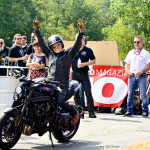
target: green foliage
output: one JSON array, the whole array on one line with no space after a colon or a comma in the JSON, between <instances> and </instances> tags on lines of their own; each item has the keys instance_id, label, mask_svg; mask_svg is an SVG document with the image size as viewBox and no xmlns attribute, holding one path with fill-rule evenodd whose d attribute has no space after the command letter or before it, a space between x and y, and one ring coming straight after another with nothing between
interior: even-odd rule
<instances>
[{"instance_id":1,"label":"green foliage","mask_svg":"<svg viewBox=\"0 0 150 150\"><path fill-rule=\"evenodd\" d=\"M111 27L106 27L108 28L103 29L103 34L107 34L108 38L107 36L104 40L113 41L117 41L117 44L119 52L120 60L124 60L126 55L127 54L129 50L134 49L133 40L134 34L135 34L133 30L126 25L125 25L123 20L122 19L118 19L120 20L117 20L116 24Z\"/></svg>"},{"instance_id":2,"label":"green foliage","mask_svg":"<svg viewBox=\"0 0 150 150\"><path fill-rule=\"evenodd\" d=\"M15 0L2 0L2 2L0 4L1 19L0 24L0 33L1 37L0 38L2 38L4 39L7 46L11 46L12 44L13 36L18 33L23 34L21 35L26 35L28 38L29 40L30 35L33 30L32 26L33 18L36 15L35 6L32 2L32 0L21 0L23 1Z\"/></svg>"},{"instance_id":3,"label":"green foliage","mask_svg":"<svg viewBox=\"0 0 150 150\"><path fill-rule=\"evenodd\" d=\"M74 40L75 36L79 30L77 25L79 17L85 25L85 32L89 40L96 40L94 41L102 40L104 36L102 33L102 29L108 25L112 24L112 21L109 7L110 3L110 0L104 1L106 0L81 0L83 1L77 0L20 0L22 1L16 0L2 0L0 6L0 10L1 14L0 31L1 38L5 40L7 46L11 46L11 44L14 34L19 33L28 37L28 44L30 35L33 30L32 26L32 22L37 15L40 22L40 29L43 35L45 40L47 41L48 37L53 34L59 34L65 40Z\"/></svg>"},{"instance_id":4,"label":"green foliage","mask_svg":"<svg viewBox=\"0 0 150 150\"><path fill-rule=\"evenodd\" d=\"M79 29L77 25L79 17L84 23L86 36L89 37L89 40L93 40L97 41L103 39L102 28L103 28L108 24L111 19L109 6L110 2L109 0L107 1L103 0L99 1L100 0L85 0L79 1L81 0L60 0L54 1L56 0L46 0L40 1L32 0L38 5L37 10L41 14L42 18L42 20L40 20L41 24L41 29L43 34L45 38L46 41L50 35L53 34L58 34L62 36L65 40L74 40L74 38ZM68 28L71 24L73 28L73 32L70 32L70 28Z\"/></svg>"},{"instance_id":5,"label":"green foliage","mask_svg":"<svg viewBox=\"0 0 150 150\"><path fill-rule=\"evenodd\" d=\"M120 54L120 59L124 59L127 53L133 46L133 42L134 36L139 35L143 36L145 42L144 47L146 49L150 52L150 48L148 43L150 36L150 31L149 33L150 27L150 19L149 21L150 15L150 0L129 0L131 1L123 0L112 0L111 3L111 7L112 13L116 19L117 20L116 23L112 26L103 30L103 33L105 33L108 35L105 38L105 40L109 40L109 39L117 41Z\"/></svg>"}]
</instances>

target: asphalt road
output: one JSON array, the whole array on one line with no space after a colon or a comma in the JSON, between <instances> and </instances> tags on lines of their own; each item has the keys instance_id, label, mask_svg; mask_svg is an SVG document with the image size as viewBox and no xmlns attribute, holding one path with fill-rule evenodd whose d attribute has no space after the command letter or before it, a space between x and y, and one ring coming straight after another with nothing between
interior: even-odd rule
<instances>
[{"instance_id":1,"label":"asphalt road","mask_svg":"<svg viewBox=\"0 0 150 150\"><path fill-rule=\"evenodd\" d=\"M104 148L105 147L125 147L131 145L135 145L139 142L145 142L150 141L150 117L148 118L144 118L140 115L136 115L132 117L125 117L121 115L116 115L109 113L98 113L96 118L94 119L88 118L88 114L85 114L85 119L81 121L79 129L76 135L72 138L70 142L64 143L58 143L53 137L53 140L55 147L53 148L49 139L47 133L41 137L40 137L36 134L35 134L31 136L26 136L22 135L20 141L11 149L16 150L69 150L99 150Z\"/></svg>"}]
</instances>

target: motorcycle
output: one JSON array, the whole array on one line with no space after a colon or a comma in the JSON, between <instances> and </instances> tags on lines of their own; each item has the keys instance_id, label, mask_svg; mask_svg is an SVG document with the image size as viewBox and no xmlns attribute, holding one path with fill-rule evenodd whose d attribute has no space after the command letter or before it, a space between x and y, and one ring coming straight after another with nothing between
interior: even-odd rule
<instances>
[{"instance_id":1,"label":"motorcycle","mask_svg":"<svg viewBox=\"0 0 150 150\"><path fill-rule=\"evenodd\" d=\"M4 111L4 112L0 118L0 149L10 149L17 143L20 138L21 134L23 134L27 136L31 136L32 134L37 133L40 137L48 131L52 146L54 146L52 139L52 135L57 140L61 142L65 142L70 140L76 133L78 129L80 122L80 116L78 122L74 125L71 124L72 117L67 111L62 109L63 108L58 107L55 101L55 97L58 88L64 88L59 81L50 80L46 78L38 78L32 80L23 75L23 70L19 71L15 71L14 76L19 79L20 83L16 88L13 97L13 102L11 107ZM66 96L66 100L70 99L80 88L80 84L76 81L70 81L69 86L68 92ZM84 113L81 108L74 106L79 111L81 116Z\"/></svg>"}]
</instances>

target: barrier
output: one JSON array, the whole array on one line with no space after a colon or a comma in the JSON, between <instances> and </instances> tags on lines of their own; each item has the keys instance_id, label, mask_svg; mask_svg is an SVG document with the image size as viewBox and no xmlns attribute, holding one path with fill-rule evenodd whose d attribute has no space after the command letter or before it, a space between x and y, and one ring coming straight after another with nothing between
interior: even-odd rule
<instances>
[{"instance_id":1,"label":"barrier","mask_svg":"<svg viewBox=\"0 0 150 150\"><path fill-rule=\"evenodd\" d=\"M10 107L13 101L13 94L15 90L15 89L19 83L19 79L16 79L13 77L6 76L8 77L0 77L0 113L4 111L6 108Z\"/></svg>"},{"instance_id":2,"label":"barrier","mask_svg":"<svg viewBox=\"0 0 150 150\"><path fill-rule=\"evenodd\" d=\"M16 68L17 70L20 69L28 69L28 67L24 67L12 66L0 66L0 69L7 69L6 74L7 75L1 76L0 77L0 114L6 109L10 107L11 107L13 100L13 94L15 90L15 89L19 84L19 79L14 78L13 76L13 72ZM45 67L45 71L46 77L48 72L48 67Z\"/></svg>"},{"instance_id":3,"label":"barrier","mask_svg":"<svg viewBox=\"0 0 150 150\"><path fill-rule=\"evenodd\" d=\"M15 79L12 75L13 70L16 69L22 69L20 68L28 69L27 67L23 67L11 66L0 66L1 69L7 69L7 72L5 76L0 76L0 114L6 109L10 107L11 107L11 105L13 101L13 94L15 90L15 89L19 84L19 79Z\"/></svg>"}]
</instances>

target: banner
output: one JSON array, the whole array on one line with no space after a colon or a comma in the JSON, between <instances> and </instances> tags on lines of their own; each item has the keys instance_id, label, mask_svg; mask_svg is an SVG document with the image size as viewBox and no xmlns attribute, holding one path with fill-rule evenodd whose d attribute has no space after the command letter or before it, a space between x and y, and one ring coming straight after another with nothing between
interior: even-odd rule
<instances>
[{"instance_id":1,"label":"banner","mask_svg":"<svg viewBox=\"0 0 150 150\"><path fill-rule=\"evenodd\" d=\"M127 90L128 78L129 77L125 76L125 67L119 66L93 66L93 67L89 73L90 81L91 81L92 93L94 101L94 106L109 107L111 107L116 108L114 107L119 107L122 103L127 94ZM73 97L70 101L70 102L72 101L73 103ZM86 95L85 98L86 100Z\"/></svg>"},{"instance_id":2,"label":"banner","mask_svg":"<svg viewBox=\"0 0 150 150\"><path fill-rule=\"evenodd\" d=\"M127 90L128 78L129 77L125 76L125 67L117 66L93 66L93 67L90 73L89 74L92 87L92 93L94 101L94 105L96 106L107 107L114 107L112 108L118 107L120 106L127 94Z\"/></svg>"}]
</instances>

